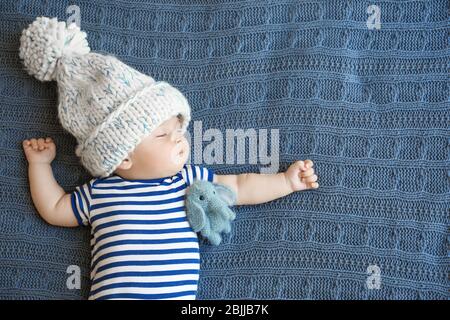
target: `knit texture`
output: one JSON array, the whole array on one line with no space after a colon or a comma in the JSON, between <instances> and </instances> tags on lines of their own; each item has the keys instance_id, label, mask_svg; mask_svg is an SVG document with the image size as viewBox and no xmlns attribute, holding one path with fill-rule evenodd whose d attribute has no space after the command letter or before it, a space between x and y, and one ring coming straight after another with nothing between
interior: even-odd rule
<instances>
[{"instance_id":1,"label":"knit texture","mask_svg":"<svg viewBox=\"0 0 450 320\"><path fill-rule=\"evenodd\" d=\"M190 120L190 107L182 93L164 81L156 82L152 77L143 74L111 55L104 55L91 52L86 37L86 33L81 31L75 23L67 23L58 19L39 16L21 33L19 54L28 73L43 81L56 80L58 84L58 115L63 127L77 138L78 144L75 150L85 168L95 177L108 177L147 135L172 116L182 115L182 130L185 131Z\"/></svg>"},{"instance_id":2,"label":"knit texture","mask_svg":"<svg viewBox=\"0 0 450 320\"><path fill-rule=\"evenodd\" d=\"M229 206L236 204L236 193L226 185L200 180L196 180L187 191L185 203L187 218L194 232L198 232L213 245L219 245L222 240L221 233L231 233L231 222L236 218L236 214Z\"/></svg>"},{"instance_id":3,"label":"knit texture","mask_svg":"<svg viewBox=\"0 0 450 320\"><path fill-rule=\"evenodd\" d=\"M80 6L82 30L86 31L91 49L114 54L141 72L172 84L185 94L192 108L192 121L202 121L203 129L280 129L280 171L296 160L309 158L314 161L320 184L319 190L298 192L266 204L234 207L236 214L232 229L219 246L201 243L201 270L198 299L448 299L450 180L450 129L448 19L448 0L398 1L332 0L299 2L294 0L266 1L199 0L183 1L170 0L88 1L46 1L4 0L0 4L2 71L0 77L1 106L0 269L0 298L42 299L47 298L79 299L87 297L89 290L89 230L52 227L39 217L32 203L27 177L27 163L21 147L23 139L50 135L57 143L57 156L52 165L56 179L67 192L91 178L74 156L75 139L61 128L57 116L57 92L55 83L40 83L24 72L18 54L19 33L37 16L44 15L67 19L66 8L73 3ZM259 165L249 164L244 164L207 164L218 174L258 172ZM80 291L66 288L68 265L81 266L82 279ZM380 7L381 29L369 29L367 8L374 3ZM368 289L367 282L371 265L378 266L381 273L380 289Z\"/></svg>"}]
</instances>

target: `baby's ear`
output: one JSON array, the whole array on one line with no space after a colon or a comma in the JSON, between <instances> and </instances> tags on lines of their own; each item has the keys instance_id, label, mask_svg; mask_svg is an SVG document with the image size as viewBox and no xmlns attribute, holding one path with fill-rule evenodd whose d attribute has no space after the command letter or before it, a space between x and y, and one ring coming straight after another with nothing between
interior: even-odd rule
<instances>
[{"instance_id":1,"label":"baby's ear","mask_svg":"<svg viewBox=\"0 0 450 320\"><path fill-rule=\"evenodd\" d=\"M117 168L118 169L126 170L130 169L133 163L132 162L131 158L130 157L126 157L128 158L125 158Z\"/></svg>"}]
</instances>

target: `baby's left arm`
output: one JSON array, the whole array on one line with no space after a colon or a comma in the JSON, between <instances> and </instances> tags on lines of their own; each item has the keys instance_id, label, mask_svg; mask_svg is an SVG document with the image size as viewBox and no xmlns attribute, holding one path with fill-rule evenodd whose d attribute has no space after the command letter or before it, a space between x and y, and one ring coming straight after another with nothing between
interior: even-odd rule
<instances>
[{"instance_id":1,"label":"baby's left arm","mask_svg":"<svg viewBox=\"0 0 450 320\"><path fill-rule=\"evenodd\" d=\"M314 173L313 163L310 159L303 161L296 161L284 172L273 174L267 174L245 173L237 175L220 175L216 174L213 182L221 183L226 185L236 192L237 199L235 205L247 205L263 203L285 196L295 191L298 191L318 188L317 177Z\"/></svg>"}]
</instances>

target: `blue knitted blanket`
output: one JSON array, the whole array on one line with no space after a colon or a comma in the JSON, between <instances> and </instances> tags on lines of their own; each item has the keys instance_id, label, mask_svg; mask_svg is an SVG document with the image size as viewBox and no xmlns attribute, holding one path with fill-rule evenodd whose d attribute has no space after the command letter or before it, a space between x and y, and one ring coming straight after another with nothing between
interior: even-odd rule
<instances>
[{"instance_id":1,"label":"blue knitted blanket","mask_svg":"<svg viewBox=\"0 0 450 320\"><path fill-rule=\"evenodd\" d=\"M57 118L57 83L41 83L25 72L18 55L20 33L35 17L43 15L67 20L79 11L82 30L86 30L92 51L113 54L140 71L173 84L187 96L193 110L193 123L200 120L204 131L212 127L223 132L227 129L279 129L279 170L285 170L294 160L310 158L314 161L320 184L320 189L295 193L265 204L235 207L237 217L220 247L201 243L201 276L198 299L448 299L450 180L450 111L448 74L450 67L448 1L364 0L257 1L249 0L151 0L44 1L2 0L0 4L1 45L0 107L0 299L84 299L89 292L89 229L52 227L42 220L33 206L27 178L27 164L21 145L22 140L33 137L52 136L57 145L57 156L52 165L56 179L68 193L90 178L74 154L75 140L61 128ZM244 164L232 163L207 165L220 174L258 172L261 164L250 163L248 156ZM80 288L73 286L78 266L81 278Z\"/></svg>"}]
</instances>

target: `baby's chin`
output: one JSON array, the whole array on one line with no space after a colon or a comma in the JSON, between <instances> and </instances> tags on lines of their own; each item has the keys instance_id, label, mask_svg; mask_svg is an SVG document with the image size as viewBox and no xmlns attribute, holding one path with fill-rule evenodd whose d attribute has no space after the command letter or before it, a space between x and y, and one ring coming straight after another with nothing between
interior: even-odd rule
<instances>
[{"instance_id":1,"label":"baby's chin","mask_svg":"<svg viewBox=\"0 0 450 320\"><path fill-rule=\"evenodd\" d=\"M185 150L184 152L181 152L181 154L177 154L171 157L171 159L167 162L166 167L164 171L167 172L166 176L169 176L177 174L178 172L182 170L183 166L187 163L188 157L188 153L187 155Z\"/></svg>"},{"instance_id":2,"label":"baby's chin","mask_svg":"<svg viewBox=\"0 0 450 320\"><path fill-rule=\"evenodd\" d=\"M177 172L180 171L187 162L189 156L188 151L184 150L179 154L179 157L175 163L174 163L177 169L178 169Z\"/></svg>"}]
</instances>

